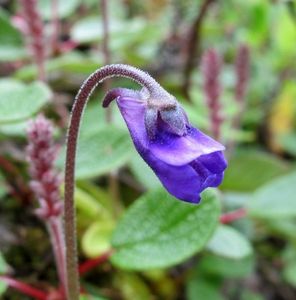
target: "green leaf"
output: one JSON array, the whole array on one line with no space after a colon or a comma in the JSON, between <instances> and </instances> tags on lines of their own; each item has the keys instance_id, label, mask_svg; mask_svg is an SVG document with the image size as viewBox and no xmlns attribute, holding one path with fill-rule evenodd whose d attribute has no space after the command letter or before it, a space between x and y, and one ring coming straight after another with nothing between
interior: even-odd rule
<instances>
[{"instance_id":1,"label":"green leaf","mask_svg":"<svg viewBox=\"0 0 296 300\"><path fill-rule=\"evenodd\" d=\"M40 82L36 82L26 85L18 81L7 79L2 79L0 82L0 124L5 123L21 121L30 117L39 111L46 103L50 99L51 95L49 88L45 84Z\"/></svg>"},{"instance_id":2,"label":"green leaf","mask_svg":"<svg viewBox=\"0 0 296 300\"><path fill-rule=\"evenodd\" d=\"M229 226L224 225L220 225L209 242L207 246L208 249L215 254L234 259L240 259L250 255L252 252L252 248L250 242L239 232L233 228Z\"/></svg>"},{"instance_id":3,"label":"green leaf","mask_svg":"<svg viewBox=\"0 0 296 300\"><path fill-rule=\"evenodd\" d=\"M204 299L217 300L223 300L224 298L219 290L219 284L218 284L212 280L206 280L205 278L201 278L200 274L197 274L197 276L192 277L189 281L186 288L187 299L190 300Z\"/></svg>"},{"instance_id":4,"label":"green leaf","mask_svg":"<svg viewBox=\"0 0 296 300\"><path fill-rule=\"evenodd\" d=\"M114 222L105 220L103 221L98 221L92 224L86 231L82 237L81 243L82 249L86 255L86 256L91 257L96 257L101 255L107 252L111 247L110 243L111 237L112 232L114 228Z\"/></svg>"},{"instance_id":5,"label":"green leaf","mask_svg":"<svg viewBox=\"0 0 296 300\"><path fill-rule=\"evenodd\" d=\"M6 61L4 62L16 60L22 58L26 56L26 52L23 46L23 42L21 33L14 27L11 25L9 17L4 11L5 10L0 9L0 61Z\"/></svg>"},{"instance_id":6,"label":"green leaf","mask_svg":"<svg viewBox=\"0 0 296 300\"><path fill-rule=\"evenodd\" d=\"M139 270L172 266L185 260L201 250L205 245L211 236L218 222L218 218L220 210L220 206L216 192L213 190L208 190L202 194L202 202L198 205L194 205L178 201L162 189L158 189L143 196L130 207L116 228L112 240L112 245L115 250L114 254L111 258L112 263L121 268Z\"/></svg>"},{"instance_id":7,"label":"green leaf","mask_svg":"<svg viewBox=\"0 0 296 300\"><path fill-rule=\"evenodd\" d=\"M225 177L221 186L222 190L242 191L246 192L253 191L265 183L278 176L285 174L288 170L288 166L280 160L266 153L252 150L253 151L241 151L233 156L229 161L229 165L225 172Z\"/></svg>"},{"instance_id":8,"label":"green leaf","mask_svg":"<svg viewBox=\"0 0 296 300\"><path fill-rule=\"evenodd\" d=\"M131 144L129 135L126 131L112 126L100 127L89 134L84 134L80 136L78 144L77 162L76 169L76 179L83 179L96 177L105 174L122 166L127 162L130 157L132 144ZM65 151L65 149L59 158L58 165L63 166Z\"/></svg>"},{"instance_id":9,"label":"green leaf","mask_svg":"<svg viewBox=\"0 0 296 300\"><path fill-rule=\"evenodd\" d=\"M283 176L272 181L257 190L254 194L252 198L248 203L248 208L251 215L255 217L266 218L279 218L296 217L296 203L295 199L296 191L296 172Z\"/></svg>"},{"instance_id":10,"label":"green leaf","mask_svg":"<svg viewBox=\"0 0 296 300\"><path fill-rule=\"evenodd\" d=\"M215 275L223 278L244 278L248 276L253 272L254 268L254 256L251 255L243 258L244 259L232 259L224 257L211 254L206 254L201 260L197 267L200 271L211 276Z\"/></svg>"},{"instance_id":11,"label":"green leaf","mask_svg":"<svg viewBox=\"0 0 296 300\"><path fill-rule=\"evenodd\" d=\"M57 1L57 9L58 17L60 18L64 18L69 16L74 13L80 4L80 0L69 0L65 1ZM50 0L40 0L36 3L38 3L38 7L39 11L44 19L47 20L51 20L53 16L52 9L52 1Z\"/></svg>"}]
</instances>

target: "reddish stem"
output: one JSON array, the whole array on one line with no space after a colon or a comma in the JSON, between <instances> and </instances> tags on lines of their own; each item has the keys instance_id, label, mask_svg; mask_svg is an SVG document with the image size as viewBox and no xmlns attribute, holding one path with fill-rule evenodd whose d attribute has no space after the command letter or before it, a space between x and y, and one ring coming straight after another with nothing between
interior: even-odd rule
<instances>
[{"instance_id":1,"label":"reddish stem","mask_svg":"<svg viewBox=\"0 0 296 300\"><path fill-rule=\"evenodd\" d=\"M203 21L210 7L216 0L204 0L200 6L199 12L196 18L192 24L190 30L188 34L188 49L187 49L185 65L184 70L184 80L182 88L184 94L186 98L190 100L189 89L190 91L192 73L195 67L195 64L200 52L201 36L201 29Z\"/></svg>"},{"instance_id":2,"label":"reddish stem","mask_svg":"<svg viewBox=\"0 0 296 300\"><path fill-rule=\"evenodd\" d=\"M58 43L59 35L59 31L60 25L59 21L58 8L58 0L52 0L51 3L51 10L52 16L51 25L52 29L51 42L51 48L52 54L55 54L59 47Z\"/></svg>"},{"instance_id":3,"label":"reddish stem","mask_svg":"<svg viewBox=\"0 0 296 300\"><path fill-rule=\"evenodd\" d=\"M26 295L33 297L34 299L41 300L46 300L47 298L47 294L43 291L35 288L27 284L7 276L0 276L0 281L4 282L5 283L9 286L21 292Z\"/></svg>"},{"instance_id":4,"label":"reddish stem","mask_svg":"<svg viewBox=\"0 0 296 300\"><path fill-rule=\"evenodd\" d=\"M227 224L240 219L246 217L247 213L247 212L245 208L240 208L240 209L221 215L220 220L221 223L223 224Z\"/></svg>"},{"instance_id":5,"label":"reddish stem","mask_svg":"<svg viewBox=\"0 0 296 300\"><path fill-rule=\"evenodd\" d=\"M80 263L79 270L79 274L82 275L88 272L92 269L103 263L108 260L111 255L113 252L114 251L110 250L105 253L101 255L96 258L90 259L86 261L81 264Z\"/></svg>"}]
</instances>

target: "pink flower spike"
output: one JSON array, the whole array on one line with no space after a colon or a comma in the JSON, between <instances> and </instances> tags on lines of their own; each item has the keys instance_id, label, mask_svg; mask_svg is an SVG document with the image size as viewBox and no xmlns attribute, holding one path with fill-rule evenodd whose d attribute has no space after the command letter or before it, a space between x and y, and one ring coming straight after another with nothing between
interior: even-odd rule
<instances>
[{"instance_id":1,"label":"pink flower spike","mask_svg":"<svg viewBox=\"0 0 296 300\"><path fill-rule=\"evenodd\" d=\"M221 114L221 105L220 103L221 87L219 78L220 74L221 64L221 60L217 52L213 49L208 49L204 54L202 59L203 83L203 89L206 103L208 107L209 111L211 126L211 130L213 135L215 139L220 140L221 136L221 125L223 121Z\"/></svg>"}]
</instances>

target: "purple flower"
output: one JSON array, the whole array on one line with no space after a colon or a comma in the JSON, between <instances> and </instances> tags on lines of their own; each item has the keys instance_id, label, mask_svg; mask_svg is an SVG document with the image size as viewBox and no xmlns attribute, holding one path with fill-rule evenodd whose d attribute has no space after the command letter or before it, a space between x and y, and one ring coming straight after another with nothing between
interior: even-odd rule
<instances>
[{"instance_id":1,"label":"purple flower","mask_svg":"<svg viewBox=\"0 0 296 300\"><path fill-rule=\"evenodd\" d=\"M223 174L227 164L222 152L225 148L219 143L201 132L197 129L191 126L184 111L176 101L175 106L157 105L147 99L148 95L144 92L118 88L111 91L106 95L103 104L104 108L114 99L116 99L118 106L131 134L132 139L137 150L146 163L150 166L167 190L178 199L189 202L196 203L200 202L200 193L208 187L216 187L222 182Z\"/></svg>"}]
</instances>

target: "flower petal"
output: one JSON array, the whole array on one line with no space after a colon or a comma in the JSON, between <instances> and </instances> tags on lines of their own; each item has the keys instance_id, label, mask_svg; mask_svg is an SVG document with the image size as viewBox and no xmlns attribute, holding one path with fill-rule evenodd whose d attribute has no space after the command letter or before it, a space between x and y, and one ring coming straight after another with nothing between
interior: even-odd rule
<instances>
[{"instance_id":1,"label":"flower petal","mask_svg":"<svg viewBox=\"0 0 296 300\"><path fill-rule=\"evenodd\" d=\"M145 160L155 173L160 180L164 186L172 195L181 200L188 202L195 203L199 203L200 199L200 194L203 190L201 177L197 173L190 165L179 166L175 166L169 165L156 158L150 152L141 155L144 160Z\"/></svg>"},{"instance_id":2,"label":"flower petal","mask_svg":"<svg viewBox=\"0 0 296 300\"><path fill-rule=\"evenodd\" d=\"M180 166L191 162L199 157L213 152L222 151L226 148L223 145L214 140L197 129L189 126L186 135L182 136L181 137L166 131L160 131L154 140L150 141L150 149L155 156L166 163L171 165Z\"/></svg>"},{"instance_id":3,"label":"flower petal","mask_svg":"<svg viewBox=\"0 0 296 300\"><path fill-rule=\"evenodd\" d=\"M138 151L144 151L149 145L149 140L144 122L144 118L146 106L146 103L139 98L139 99L127 97L118 97L116 100L121 113L125 121L130 132L132 138Z\"/></svg>"}]
</instances>

